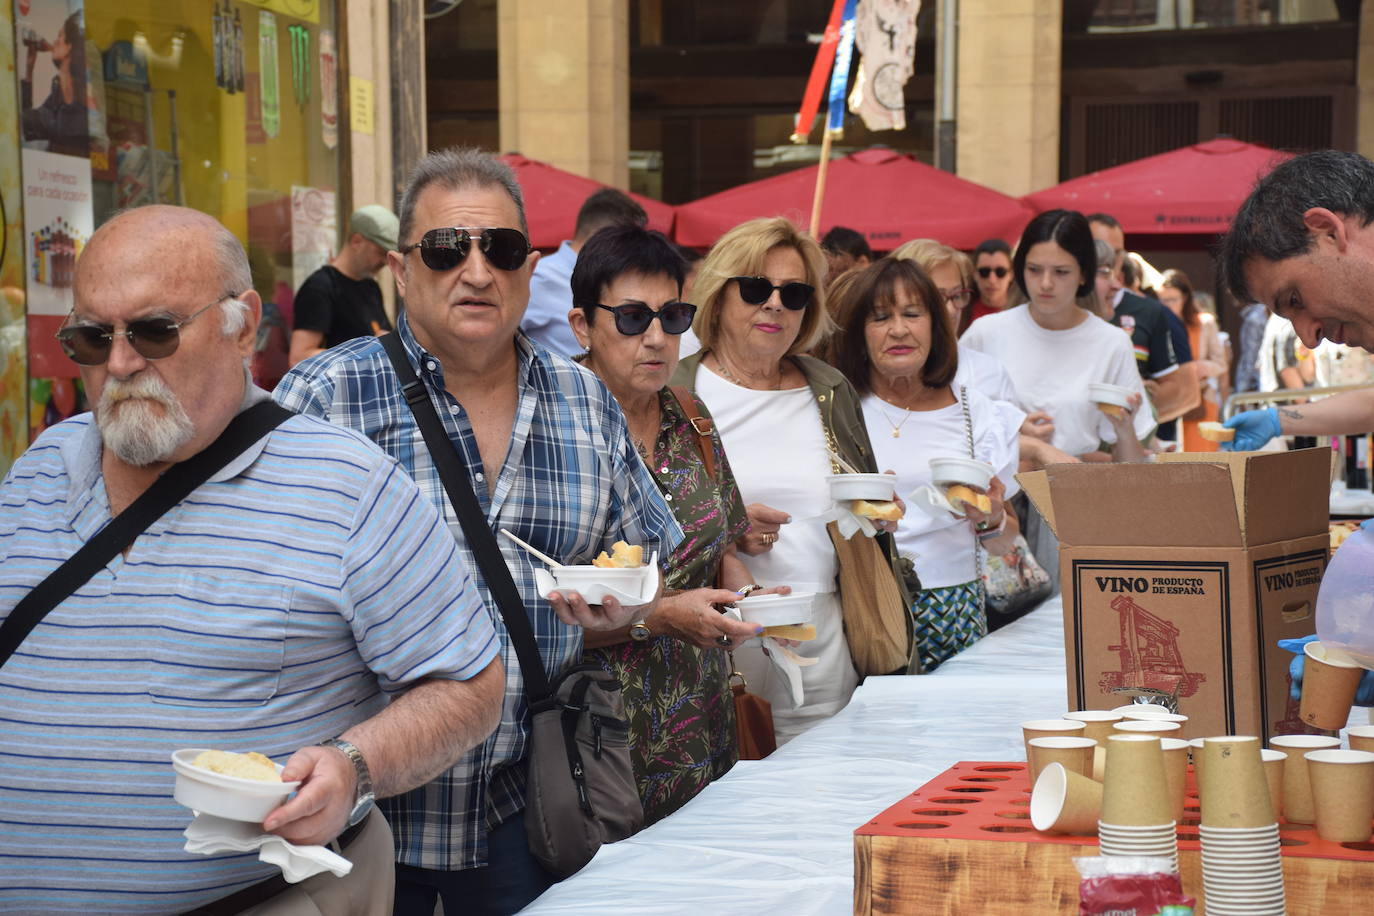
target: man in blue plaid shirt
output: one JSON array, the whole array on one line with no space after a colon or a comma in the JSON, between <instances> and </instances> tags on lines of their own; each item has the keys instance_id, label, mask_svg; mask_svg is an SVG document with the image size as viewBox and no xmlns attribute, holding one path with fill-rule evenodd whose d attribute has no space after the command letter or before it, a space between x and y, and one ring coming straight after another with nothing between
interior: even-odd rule
<instances>
[{"instance_id":1,"label":"man in blue plaid shirt","mask_svg":"<svg viewBox=\"0 0 1374 916\"><path fill-rule=\"evenodd\" d=\"M595 376L519 333L537 253L530 251L521 191L508 167L479 150L447 150L429 154L413 171L400 207L400 249L388 258L406 307L396 329L418 377L423 381L494 531L505 528L564 564L582 564L619 539L666 556L683 535L637 452L618 404ZM508 675L502 718L497 730L441 778L383 805L397 842L396 914L430 916L440 895L449 913L512 913L553 883L528 852L523 816L529 717L519 665L486 582L459 525L387 356L377 339L360 337L301 363L284 378L273 396L286 407L361 431L399 461L443 514L495 619ZM503 538L497 538L532 623L550 677L581 657L583 628L614 629L646 615L652 606L624 607L609 597L602 606L539 596L534 579L535 561Z\"/></svg>"}]
</instances>

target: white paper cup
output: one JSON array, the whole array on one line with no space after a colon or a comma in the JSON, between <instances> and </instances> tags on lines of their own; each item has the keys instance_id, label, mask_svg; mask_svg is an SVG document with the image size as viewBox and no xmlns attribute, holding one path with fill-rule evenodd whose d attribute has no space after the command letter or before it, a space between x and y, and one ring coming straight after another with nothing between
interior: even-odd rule
<instances>
[{"instance_id":1,"label":"white paper cup","mask_svg":"<svg viewBox=\"0 0 1374 916\"><path fill-rule=\"evenodd\" d=\"M933 482L938 485L963 484L982 492L986 492L994 474L994 468L988 463L968 458L947 457L930 459L929 464Z\"/></svg>"},{"instance_id":2,"label":"white paper cup","mask_svg":"<svg viewBox=\"0 0 1374 916\"><path fill-rule=\"evenodd\" d=\"M832 500L839 502L860 499L872 501L892 501L895 495L896 477L888 474L874 473L848 473L826 476Z\"/></svg>"}]
</instances>

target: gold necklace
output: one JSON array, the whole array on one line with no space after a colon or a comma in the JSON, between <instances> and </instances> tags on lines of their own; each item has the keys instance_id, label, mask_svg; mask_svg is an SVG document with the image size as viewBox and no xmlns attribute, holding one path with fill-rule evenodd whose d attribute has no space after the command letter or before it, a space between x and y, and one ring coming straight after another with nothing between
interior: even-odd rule
<instances>
[{"instance_id":1,"label":"gold necklace","mask_svg":"<svg viewBox=\"0 0 1374 916\"><path fill-rule=\"evenodd\" d=\"M895 439L901 436L900 430L910 418L913 411L909 408L903 408L905 415L901 422L894 424L880 403L885 401L880 397L878 399L879 403L878 408L884 419L891 428L891 437Z\"/></svg>"},{"instance_id":2,"label":"gold necklace","mask_svg":"<svg viewBox=\"0 0 1374 916\"><path fill-rule=\"evenodd\" d=\"M747 384L734 375L726 366L723 359L719 353L712 353L715 357L720 373L728 380L740 387L754 389L754 386ZM782 373L780 370L778 379L771 389L776 391L781 389ZM758 390L768 390L766 389L755 389Z\"/></svg>"}]
</instances>

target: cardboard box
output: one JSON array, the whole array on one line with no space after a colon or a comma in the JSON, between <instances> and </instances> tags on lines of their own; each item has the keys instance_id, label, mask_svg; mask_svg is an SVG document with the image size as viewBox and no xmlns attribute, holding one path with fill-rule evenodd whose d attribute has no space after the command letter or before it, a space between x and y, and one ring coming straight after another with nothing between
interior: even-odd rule
<instances>
[{"instance_id":1,"label":"cardboard box","mask_svg":"<svg viewBox=\"0 0 1374 916\"><path fill-rule=\"evenodd\" d=\"M1277 639L1314 634L1316 595L1328 558L1329 450L1316 448L1280 453L1172 454L1150 464L1062 465L1017 476L1028 495L1059 538L1070 709L1110 708L1128 701L1113 688L1147 687L1179 694L1179 711L1189 716L1188 736L1251 734L1260 736L1311 731L1300 721L1296 702L1289 699L1288 667L1293 655L1275 646Z\"/></svg>"}]
</instances>

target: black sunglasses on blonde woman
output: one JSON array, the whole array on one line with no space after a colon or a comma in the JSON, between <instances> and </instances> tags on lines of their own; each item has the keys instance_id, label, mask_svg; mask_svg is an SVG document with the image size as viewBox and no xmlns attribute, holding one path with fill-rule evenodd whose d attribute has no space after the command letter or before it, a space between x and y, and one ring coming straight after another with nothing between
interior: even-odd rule
<instances>
[{"instance_id":1,"label":"black sunglasses on blonde woman","mask_svg":"<svg viewBox=\"0 0 1374 916\"><path fill-rule=\"evenodd\" d=\"M804 309L810 302L815 291L814 287L808 284L796 281L774 286L766 277L756 277L736 276L728 279L737 282L740 295L744 302L751 305L761 305L766 303L774 290L778 290L782 305L789 310L796 311Z\"/></svg>"}]
</instances>

